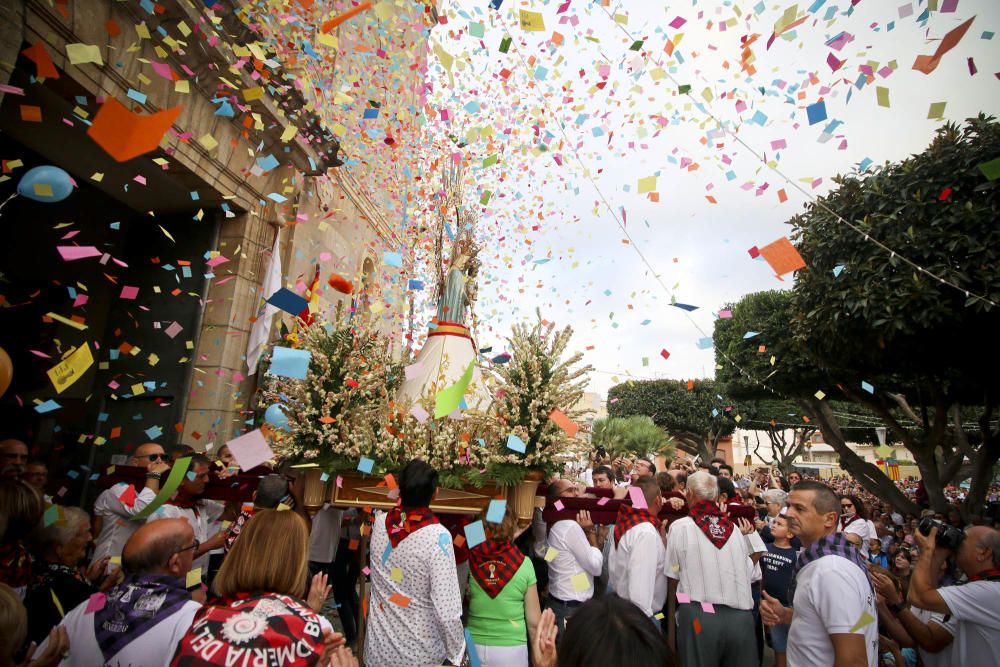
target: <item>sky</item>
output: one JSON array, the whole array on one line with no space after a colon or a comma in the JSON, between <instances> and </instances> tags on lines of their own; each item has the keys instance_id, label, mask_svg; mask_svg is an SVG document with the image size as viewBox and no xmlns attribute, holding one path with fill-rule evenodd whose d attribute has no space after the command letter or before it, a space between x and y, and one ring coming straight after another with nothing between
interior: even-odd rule
<instances>
[{"instance_id":1,"label":"sky","mask_svg":"<svg viewBox=\"0 0 1000 667\"><path fill-rule=\"evenodd\" d=\"M500 350L513 322L540 312L545 319L574 327L573 345L595 369L589 388L601 394L627 378L702 378L714 375L714 351L699 348L699 339L710 337L718 310L749 292L792 287L793 275L778 279L767 264L747 253L791 233L787 222L811 198L828 192L834 175L855 170L860 163L899 160L926 147L941 124L1000 109L999 3L990 0L949 2L886 0L834 0L781 4L748 1L663 3L634 0L602 6L600 2L502 2L496 11L485 1L446 0L438 5L444 22L433 30L428 106L435 112L424 129L430 146L468 156L474 167L466 171L466 201L479 212L478 235L483 243L476 331L478 344ZM917 55L933 55L943 36L974 16L968 31L930 75L911 68ZM541 14L544 30L522 30L522 10ZM808 106L824 103L826 119L810 124ZM669 305L674 301L699 307L692 313ZM792 20L795 24L766 45L771 35ZM928 118L932 104L944 102L944 110ZM645 191L655 176L656 202Z\"/></svg>"}]
</instances>

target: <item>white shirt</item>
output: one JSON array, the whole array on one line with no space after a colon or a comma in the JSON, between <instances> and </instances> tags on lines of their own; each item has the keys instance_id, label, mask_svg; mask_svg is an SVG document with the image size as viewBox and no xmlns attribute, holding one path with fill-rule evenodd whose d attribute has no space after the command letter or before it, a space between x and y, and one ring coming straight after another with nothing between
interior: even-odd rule
<instances>
[{"instance_id":1,"label":"white shirt","mask_svg":"<svg viewBox=\"0 0 1000 667\"><path fill-rule=\"evenodd\" d=\"M943 587L938 590L956 621L952 655L954 664L970 667L974 665L1000 665L1000 581L977 581L958 586Z\"/></svg>"},{"instance_id":2,"label":"white shirt","mask_svg":"<svg viewBox=\"0 0 1000 667\"><path fill-rule=\"evenodd\" d=\"M807 564L796 574L796 587L793 601L794 613L789 631L787 647L787 663L789 667L807 667L834 666L834 649L829 634L848 634L861 620L866 612L873 620L852 633L864 635L867 656L870 667L878 665L878 614L875 604L875 595L864 571L848 559L829 554Z\"/></svg>"},{"instance_id":3,"label":"white shirt","mask_svg":"<svg viewBox=\"0 0 1000 667\"><path fill-rule=\"evenodd\" d=\"M909 611L925 625L932 621L953 636L953 642L937 653L931 653L921 648L917 648L924 667L951 667L954 661L953 650L955 646L954 636L957 622L953 616L949 616L946 622L944 614L934 612L911 606Z\"/></svg>"},{"instance_id":4,"label":"white shirt","mask_svg":"<svg viewBox=\"0 0 1000 667\"><path fill-rule=\"evenodd\" d=\"M583 530L575 520L560 520L553 525L548 534L548 546L556 550L557 554L549 564L549 594L562 601L588 601L594 594L593 579L600 576L603 566L603 556L601 550L590 545ZM589 586L577 591L572 578L581 573L585 575Z\"/></svg>"},{"instance_id":5,"label":"white shirt","mask_svg":"<svg viewBox=\"0 0 1000 667\"><path fill-rule=\"evenodd\" d=\"M461 663L465 650L465 636L461 618L462 606L451 535L440 523L426 526L410 534L383 558L390 543L386 529L386 513L378 512L375 517L370 546L371 593L364 654L366 667L433 667L447 660L456 665ZM395 594L409 602L405 607L389 599Z\"/></svg>"},{"instance_id":6,"label":"white shirt","mask_svg":"<svg viewBox=\"0 0 1000 667\"><path fill-rule=\"evenodd\" d=\"M204 543L214 535L210 533L209 527L213 522L217 521L224 511L225 506L222 502L211 500L199 500L194 508L183 508L170 504L164 504L159 508L147 519L147 523L160 519L175 518L185 518L193 528L195 537L200 543ZM206 552L193 560L192 571L201 567L202 579L208 576L210 554Z\"/></svg>"},{"instance_id":7,"label":"white shirt","mask_svg":"<svg viewBox=\"0 0 1000 667\"><path fill-rule=\"evenodd\" d=\"M332 563L335 559L340 540L341 528L341 523L345 510L335 508L326 503L312 519L310 536L308 560L319 563Z\"/></svg>"},{"instance_id":8,"label":"white shirt","mask_svg":"<svg viewBox=\"0 0 1000 667\"><path fill-rule=\"evenodd\" d=\"M841 531L845 534L857 534L861 539L861 543L858 547L863 557L867 560L869 555L869 540L872 535L869 532L869 526L867 521L855 515L855 518Z\"/></svg>"},{"instance_id":9,"label":"white shirt","mask_svg":"<svg viewBox=\"0 0 1000 667\"><path fill-rule=\"evenodd\" d=\"M671 523L667 537L665 567L666 577L679 580L677 592L687 595L695 602L706 602L742 610L750 610L754 607L751 591L752 560L750 544L737 526L721 549L716 548L691 517L683 517Z\"/></svg>"},{"instance_id":10,"label":"white shirt","mask_svg":"<svg viewBox=\"0 0 1000 667\"><path fill-rule=\"evenodd\" d=\"M95 549L92 563L105 556L117 557L121 556L124 545L142 522L132 521L131 517L143 510L157 496L151 489L144 487L137 493L134 505L130 507L124 504L119 498L131 485L124 483L117 483L100 494L94 504L94 515L102 518L101 530L95 541Z\"/></svg>"},{"instance_id":11,"label":"white shirt","mask_svg":"<svg viewBox=\"0 0 1000 667\"><path fill-rule=\"evenodd\" d=\"M165 616L113 656L111 660L106 662L95 635L94 613L85 613L89 600L83 602L68 612L60 624L66 630L70 644L69 655L60 662L60 667L95 667L106 665L113 667L168 667L178 644L190 627L196 613L202 606L197 602L189 601L172 614ZM37 649L36 655L40 655L47 648L48 638Z\"/></svg>"},{"instance_id":12,"label":"white shirt","mask_svg":"<svg viewBox=\"0 0 1000 667\"><path fill-rule=\"evenodd\" d=\"M616 547L612 546L609 561L609 577L616 595L631 601L648 616L652 616L662 610L667 593L667 581L663 574L666 551L659 533L651 523L644 522L627 530ZM614 539L613 530L608 538L613 545Z\"/></svg>"}]
</instances>

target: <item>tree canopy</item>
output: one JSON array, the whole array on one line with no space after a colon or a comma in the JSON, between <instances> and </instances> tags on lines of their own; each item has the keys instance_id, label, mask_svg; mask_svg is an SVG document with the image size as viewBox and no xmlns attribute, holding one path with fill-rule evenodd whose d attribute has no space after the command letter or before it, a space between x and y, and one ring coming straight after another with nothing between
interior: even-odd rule
<instances>
[{"instance_id":1,"label":"tree canopy","mask_svg":"<svg viewBox=\"0 0 1000 667\"><path fill-rule=\"evenodd\" d=\"M713 380L702 379L690 381L666 380L631 381L611 387L608 394L608 412L610 417L623 417L635 415L645 415L675 439L679 448L692 455L700 455L705 461L715 456L720 438L732 434L741 417L740 408L720 395Z\"/></svg>"},{"instance_id":2,"label":"tree canopy","mask_svg":"<svg viewBox=\"0 0 1000 667\"><path fill-rule=\"evenodd\" d=\"M935 509L944 509L943 486L954 480L966 456L975 464L966 508L970 511L982 504L1000 449L1000 434L993 416L997 395L1000 357L994 353L1000 310L975 294L1000 302L1000 228L991 223L1000 215L1000 191L978 167L1000 155L1000 128L993 118L978 117L961 126L944 125L925 152L867 173L837 177L837 188L791 219L797 246L806 263L791 291L749 294L731 308L734 317L717 321L715 336L720 379L734 396L757 398L774 395L794 397L822 430L825 438L840 453L843 465L877 494L892 492L878 468L862 461L847 448L843 427L826 397L848 401L875 414L914 456ZM919 265L920 270L902 261L896 251ZM849 228L845 220L860 228L861 234ZM958 289L931 277L932 272ZM875 241L895 250L889 253Z\"/></svg>"},{"instance_id":3,"label":"tree canopy","mask_svg":"<svg viewBox=\"0 0 1000 667\"><path fill-rule=\"evenodd\" d=\"M594 420L592 442L595 446L601 446L613 457L628 455L648 456L658 454L669 455L673 450L673 443L666 433L646 415L634 415L629 417L612 417Z\"/></svg>"}]
</instances>

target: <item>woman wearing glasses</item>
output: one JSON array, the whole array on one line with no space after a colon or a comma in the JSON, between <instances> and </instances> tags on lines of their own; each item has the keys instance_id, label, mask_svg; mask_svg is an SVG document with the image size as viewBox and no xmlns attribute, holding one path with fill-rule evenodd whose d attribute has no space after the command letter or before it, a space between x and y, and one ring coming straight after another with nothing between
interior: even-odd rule
<instances>
[{"instance_id":1,"label":"woman wearing glasses","mask_svg":"<svg viewBox=\"0 0 1000 667\"><path fill-rule=\"evenodd\" d=\"M863 557L867 559L869 555L869 540L875 535L870 535L870 530L864 505L856 495L843 495L840 500L841 510L839 532L843 533L847 540L859 548Z\"/></svg>"},{"instance_id":2,"label":"woman wearing glasses","mask_svg":"<svg viewBox=\"0 0 1000 667\"><path fill-rule=\"evenodd\" d=\"M105 558L121 556L124 545L141 523L131 521L132 516L144 509L155 497L159 490L161 477L169 470L165 452L158 443L145 443L137 447L126 465L147 468L145 486L138 490L134 485L121 482L114 485L100 494L95 502L94 509L94 531L97 535L92 563Z\"/></svg>"}]
</instances>

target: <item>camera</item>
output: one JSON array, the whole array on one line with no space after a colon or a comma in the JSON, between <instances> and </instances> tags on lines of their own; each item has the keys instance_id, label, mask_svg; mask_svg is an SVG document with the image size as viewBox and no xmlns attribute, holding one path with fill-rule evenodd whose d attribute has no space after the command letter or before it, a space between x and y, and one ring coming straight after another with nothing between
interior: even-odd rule
<instances>
[{"instance_id":1,"label":"camera","mask_svg":"<svg viewBox=\"0 0 1000 667\"><path fill-rule=\"evenodd\" d=\"M924 535L929 535L932 528L937 527L936 543L938 547L957 550L966 534L960 529L929 517L924 517L918 524L919 531Z\"/></svg>"}]
</instances>

